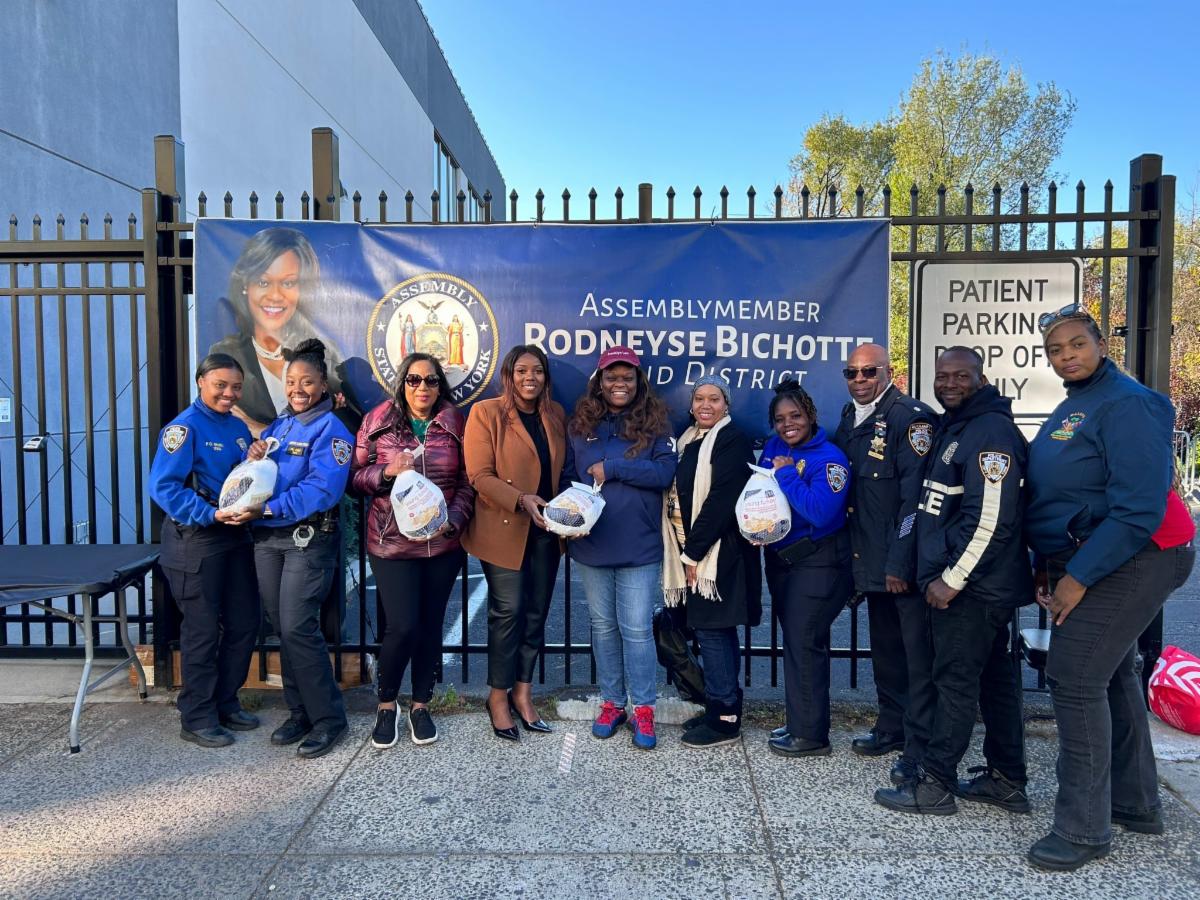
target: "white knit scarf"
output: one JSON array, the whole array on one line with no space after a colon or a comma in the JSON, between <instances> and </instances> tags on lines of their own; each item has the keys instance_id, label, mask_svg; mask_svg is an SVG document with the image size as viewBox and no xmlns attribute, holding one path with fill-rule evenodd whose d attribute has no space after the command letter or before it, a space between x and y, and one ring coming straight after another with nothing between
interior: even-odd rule
<instances>
[{"instance_id":1,"label":"white knit scarf","mask_svg":"<svg viewBox=\"0 0 1200 900\"><path fill-rule=\"evenodd\" d=\"M662 538L664 547L663 580L664 599L667 606L678 606L686 603L687 581L678 540L667 510L667 501L664 496L662 515ZM699 513L710 491L712 483L712 454L718 432L732 421L727 414L703 436L698 456L692 494L691 523ZM696 584L693 589L699 596L709 600L720 601L716 583L720 542L719 538L698 563ZM700 429L693 424L679 437L677 450L681 458L685 448L699 437Z\"/></svg>"}]
</instances>

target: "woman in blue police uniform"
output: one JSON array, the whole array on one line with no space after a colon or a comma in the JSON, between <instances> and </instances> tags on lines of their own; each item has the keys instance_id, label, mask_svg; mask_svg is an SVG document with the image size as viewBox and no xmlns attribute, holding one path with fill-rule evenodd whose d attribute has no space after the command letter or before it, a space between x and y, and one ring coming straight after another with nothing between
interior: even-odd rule
<instances>
[{"instance_id":1,"label":"woman in blue police uniform","mask_svg":"<svg viewBox=\"0 0 1200 900\"><path fill-rule=\"evenodd\" d=\"M769 421L775 432L763 449L758 465L775 469L776 479L790 506L792 519L790 534L765 549L765 568L768 587L783 629L787 724L773 733L768 745L771 752L788 757L822 756L830 754L830 630L852 591L849 536L844 526L850 474L846 455L828 439L825 430L817 425L816 405L796 381L786 381L777 386L769 410Z\"/></svg>"},{"instance_id":2,"label":"woman in blue police uniform","mask_svg":"<svg viewBox=\"0 0 1200 900\"><path fill-rule=\"evenodd\" d=\"M279 636L284 696L292 715L271 735L271 742L280 747L298 742L297 756L314 759L330 751L348 729L342 694L333 673L320 622L321 605L337 573L341 540L337 509L348 479L354 438L333 412L324 344L311 338L286 355L284 378L288 406L249 449L248 458L261 459L267 451L266 439L273 437L281 444L271 457L279 468L274 494L265 504L245 511L238 521L254 521L254 551L259 590L268 619Z\"/></svg>"},{"instance_id":3,"label":"woman in blue police uniform","mask_svg":"<svg viewBox=\"0 0 1200 900\"><path fill-rule=\"evenodd\" d=\"M208 748L230 745L234 739L228 730L253 730L259 719L241 709L236 695L246 676L261 620L250 531L231 513L217 511L216 504L224 479L249 449L251 435L246 425L231 412L241 397L243 370L237 361L225 354L209 354L195 372L199 397L162 430L150 470L150 497L167 514L162 526L160 565L182 614L180 645L183 686L177 699L183 739Z\"/></svg>"}]
</instances>

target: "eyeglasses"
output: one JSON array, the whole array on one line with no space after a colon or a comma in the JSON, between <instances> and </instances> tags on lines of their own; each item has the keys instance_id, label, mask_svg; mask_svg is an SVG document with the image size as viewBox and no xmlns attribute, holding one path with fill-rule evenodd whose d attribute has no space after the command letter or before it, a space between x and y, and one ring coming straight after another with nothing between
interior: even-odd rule
<instances>
[{"instance_id":1,"label":"eyeglasses","mask_svg":"<svg viewBox=\"0 0 1200 900\"><path fill-rule=\"evenodd\" d=\"M423 382L426 387L434 388L440 386L441 380L438 375L428 375L423 377L415 374L409 374L404 378L404 382L408 387L416 388L420 386Z\"/></svg>"},{"instance_id":2,"label":"eyeglasses","mask_svg":"<svg viewBox=\"0 0 1200 900\"><path fill-rule=\"evenodd\" d=\"M1092 318L1079 302L1074 302L1057 310L1041 314L1038 318L1038 328L1044 334L1056 323L1064 319L1073 319L1088 320Z\"/></svg>"},{"instance_id":3,"label":"eyeglasses","mask_svg":"<svg viewBox=\"0 0 1200 900\"><path fill-rule=\"evenodd\" d=\"M865 366L860 368L847 367L842 370L842 374L847 381L851 381L855 380L860 372L865 379L871 379L875 378L880 367L876 366Z\"/></svg>"}]
</instances>

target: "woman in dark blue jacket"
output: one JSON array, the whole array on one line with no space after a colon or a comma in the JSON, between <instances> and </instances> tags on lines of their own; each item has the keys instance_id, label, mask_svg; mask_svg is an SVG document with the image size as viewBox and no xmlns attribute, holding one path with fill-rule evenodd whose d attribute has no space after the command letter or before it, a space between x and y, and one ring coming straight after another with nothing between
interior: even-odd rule
<instances>
[{"instance_id":1,"label":"woman in dark blue jacket","mask_svg":"<svg viewBox=\"0 0 1200 900\"><path fill-rule=\"evenodd\" d=\"M763 449L758 465L772 469L791 509L792 523L789 535L765 549L765 572L773 604L783 628L787 720L784 728L776 730L769 741L770 751L790 758L830 754L830 630L852 591L849 538L844 524L850 474L846 455L832 443L819 425L813 400L796 381L786 381L777 386L769 410L769 421L775 432Z\"/></svg>"},{"instance_id":2,"label":"woman in dark blue jacket","mask_svg":"<svg viewBox=\"0 0 1200 900\"><path fill-rule=\"evenodd\" d=\"M1064 382L1068 395L1044 423L1029 449L1026 533L1033 548L1046 563L1052 594L1038 598L1052 615L1052 634L1046 671L1059 731L1058 789L1053 830L1029 850L1029 861L1040 868L1069 871L1109 852L1112 822L1136 832L1162 834L1163 826L1155 765L1141 686L1135 671L1136 640L1162 608L1183 558L1179 548L1162 549L1150 539L1162 523L1173 470L1172 437L1174 410L1168 399L1136 382L1107 358L1107 345L1094 319L1076 305L1042 317L1040 324L1049 362Z\"/></svg>"},{"instance_id":3,"label":"woman in dark blue jacket","mask_svg":"<svg viewBox=\"0 0 1200 900\"><path fill-rule=\"evenodd\" d=\"M231 412L242 396L243 371L237 360L218 352L203 359L196 372L197 398L162 430L150 470L150 497L165 513L161 533L160 566L183 617L180 629L180 650L183 685L176 702L182 720L181 738L204 747L223 747L234 742L228 729L243 731L259 727L258 717L241 709L237 694L246 677L261 619L250 532L234 513L216 509L223 482L247 451L252 437L246 425Z\"/></svg>"},{"instance_id":4,"label":"woman in dark blue jacket","mask_svg":"<svg viewBox=\"0 0 1200 900\"><path fill-rule=\"evenodd\" d=\"M299 742L297 756L314 759L330 751L348 729L342 694L333 673L320 621L322 603L338 573L342 537L337 512L349 477L354 438L334 413L323 342L311 338L287 353L284 380L288 405L251 447L247 457L259 460L266 454L268 437L279 441L280 447L271 457L279 469L273 497L267 502L244 512L238 521L254 521L255 557L259 590L267 617L279 637L284 698L292 714L271 736L271 742L279 747Z\"/></svg>"},{"instance_id":5,"label":"woman in dark blue jacket","mask_svg":"<svg viewBox=\"0 0 1200 900\"><path fill-rule=\"evenodd\" d=\"M663 492L672 485L677 463L666 407L651 389L636 354L629 347L616 346L604 351L568 426L567 455L561 482L600 483L606 507L590 533L569 543L569 552L587 593L592 629L593 650L603 703L592 730L594 736L608 739L627 720L626 699L633 700L633 743L642 750L655 747L654 713L657 681L657 661L652 625L654 606L661 593Z\"/></svg>"}]
</instances>

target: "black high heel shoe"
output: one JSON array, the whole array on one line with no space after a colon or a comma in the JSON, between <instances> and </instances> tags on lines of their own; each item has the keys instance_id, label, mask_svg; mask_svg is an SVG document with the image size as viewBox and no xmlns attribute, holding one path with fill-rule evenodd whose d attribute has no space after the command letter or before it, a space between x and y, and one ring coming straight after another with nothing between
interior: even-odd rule
<instances>
[{"instance_id":1,"label":"black high heel shoe","mask_svg":"<svg viewBox=\"0 0 1200 900\"><path fill-rule=\"evenodd\" d=\"M509 707L512 714L519 720L526 731L542 733L552 733L553 729L540 718L531 722L524 719L516 706L511 690L507 695Z\"/></svg>"},{"instance_id":2,"label":"black high heel shoe","mask_svg":"<svg viewBox=\"0 0 1200 900\"><path fill-rule=\"evenodd\" d=\"M485 703L485 707L494 733L497 737L506 740L516 742L520 741L518 728L514 725L508 728L500 728L495 725L493 716L491 711L490 704Z\"/></svg>"}]
</instances>

